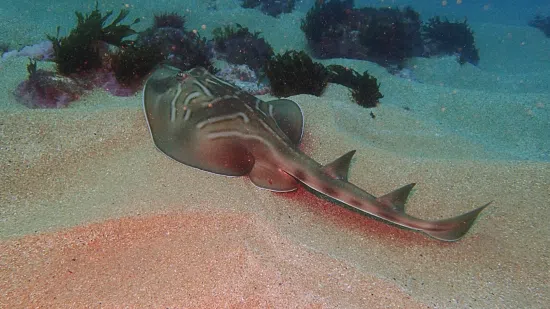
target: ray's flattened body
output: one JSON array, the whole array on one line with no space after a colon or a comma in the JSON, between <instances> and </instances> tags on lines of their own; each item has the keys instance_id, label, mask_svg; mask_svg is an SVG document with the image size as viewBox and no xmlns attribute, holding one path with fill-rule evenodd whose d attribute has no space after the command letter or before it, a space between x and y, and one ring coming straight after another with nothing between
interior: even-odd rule
<instances>
[{"instance_id":1,"label":"ray's flattened body","mask_svg":"<svg viewBox=\"0 0 550 309\"><path fill-rule=\"evenodd\" d=\"M183 72L170 66L162 66L153 73L146 83L143 95L144 111L154 143L159 150L181 163L214 173L229 176L248 176L256 186L273 191L284 192L295 190L299 182L329 197L337 200L363 213L372 215L403 227L423 232L432 237L446 241L456 241L466 234L479 214L489 203L467 213L446 220L430 221L410 216L404 212L404 204L414 184L410 184L377 198L347 181L347 175L351 159L356 151L351 151L324 167L300 151L297 147L301 139L303 130L303 116L300 108L295 102L285 99L265 102L212 75L202 67Z\"/></svg>"}]
</instances>

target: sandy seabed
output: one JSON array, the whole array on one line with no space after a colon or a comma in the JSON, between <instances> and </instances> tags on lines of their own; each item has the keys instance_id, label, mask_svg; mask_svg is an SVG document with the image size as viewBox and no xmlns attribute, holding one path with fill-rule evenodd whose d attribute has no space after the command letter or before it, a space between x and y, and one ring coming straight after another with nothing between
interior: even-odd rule
<instances>
[{"instance_id":1,"label":"sandy seabed","mask_svg":"<svg viewBox=\"0 0 550 309\"><path fill-rule=\"evenodd\" d=\"M413 215L433 220L462 213L493 200L466 237L457 243L442 243L411 231L403 230L343 208L303 190L284 194L257 189L246 177L230 178L209 174L172 161L153 147L141 108L141 95L118 99L98 90L63 110L29 110L16 103L11 92L25 77L25 59L11 59L0 63L3 82L0 86L0 184L0 308L79 308L90 307L117 308L289 308L544 308L550 301L550 225L550 164L540 160L518 160L548 150L549 94L532 86L545 83L543 71L514 80L515 71L480 71L471 66L459 67L451 58L416 60L416 75L423 83L396 78L375 65L357 61L338 60L360 70L367 69L380 79L385 97L371 119L370 111L353 104L346 89L332 84L320 98L304 95L292 97L303 108L306 124L302 150L320 162L329 162L349 150L358 149L350 171L350 181L374 195L381 195L410 182L418 183L406 209ZM492 43L491 26L478 26L480 42ZM513 53L516 42L504 42L498 47ZM484 49L490 65L498 50Z\"/></svg>"},{"instance_id":2,"label":"sandy seabed","mask_svg":"<svg viewBox=\"0 0 550 309\"><path fill-rule=\"evenodd\" d=\"M407 120L407 111L382 104L375 120L348 100L334 101L305 95L293 97L303 108L307 124L303 150L321 162L329 162L347 149L358 149L349 180L377 196L409 182L419 182L407 209L413 215L434 219L455 215L494 200L465 238L457 243L443 243L414 232L393 227L330 203L303 189L293 193L279 194L255 188L246 177L234 178L212 175L177 163L157 151L152 144L140 106L140 95L130 98L114 98L105 93L95 93L69 108L61 110L7 110L2 112L2 180L2 240L0 246L0 275L1 307L12 308L32 306L113 307L254 307L439 308L488 307L509 308L539 308L549 300L548 235L549 168L548 163L425 158L388 151L362 143L339 125L333 108L349 109L370 128L371 140L398 143L411 133L406 130L376 134ZM425 135L416 139L408 137L410 149L425 147ZM345 89L331 85L325 97L336 96ZM442 148L449 141L433 139Z\"/></svg>"}]
</instances>

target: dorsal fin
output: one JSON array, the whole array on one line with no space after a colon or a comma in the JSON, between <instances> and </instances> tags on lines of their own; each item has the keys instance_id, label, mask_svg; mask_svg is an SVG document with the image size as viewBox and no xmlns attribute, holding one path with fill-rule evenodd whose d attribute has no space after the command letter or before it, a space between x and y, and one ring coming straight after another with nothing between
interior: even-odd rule
<instances>
[{"instance_id":1,"label":"dorsal fin","mask_svg":"<svg viewBox=\"0 0 550 309\"><path fill-rule=\"evenodd\" d=\"M323 167L323 171L327 174L337 179L347 181L348 177L349 166L352 158L356 151L357 150L352 150L332 162L328 164Z\"/></svg>"},{"instance_id":2,"label":"dorsal fin","mask_svg":"<svg viewBox=\"0 0 550 309\"><path fill-rule=\"evenodd\" d=\"M275 121L279 127L289 138L296 146L300 143L302 137L304 124L302 111L298 104L293 101L286 99L280 99L267 102L269 106L269 114Z\"/></svg>"},{"instance_id":3,"label":"dorsal fin","mask_svg":"<svg viewBox=\"0 0 550 309\"><path fill-rule=\"evenodd\" d=\"M383 196L377 198L376 200L385 206L393 209L400 212L404 212L404 206L407 199L412 189L415 185L415 183L411 183L395 190Z\"/></svg>"}]
</instances>

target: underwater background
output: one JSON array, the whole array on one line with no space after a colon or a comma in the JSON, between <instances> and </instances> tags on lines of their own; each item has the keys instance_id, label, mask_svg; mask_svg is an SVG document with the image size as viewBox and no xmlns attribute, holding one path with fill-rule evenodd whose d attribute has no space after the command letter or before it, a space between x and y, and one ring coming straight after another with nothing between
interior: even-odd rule
<instances>
[{"instance_id":1,"label":"underwater background","mask_svg":"<svg viewBox=\"0 0 550 309\"><path fill-rule=\"evenodd\" d=\"M3 1L0 7L0 308L56 307L145 308L546 308L550 302L550 162L550 4L546 1L477 1L461 0L425 1L277 1L265 0L77 1ZM247 177L229 178L202 172L169 159L153 146L143 112L143 83L161 62L186 70L199 66L267 102L283 96L299 104L306 120L300 150L324 165L352 149L358 150L351 164L349 181L377 197L409 183L418 183L407 204L407 213L430 221L455 216L492 201L466 236L457 242L444 243L344 208L303 188L289 194L257 189ZM77 29L78 13L84 21L98 17L99 23Z\"/></svg>"}]
</instances>

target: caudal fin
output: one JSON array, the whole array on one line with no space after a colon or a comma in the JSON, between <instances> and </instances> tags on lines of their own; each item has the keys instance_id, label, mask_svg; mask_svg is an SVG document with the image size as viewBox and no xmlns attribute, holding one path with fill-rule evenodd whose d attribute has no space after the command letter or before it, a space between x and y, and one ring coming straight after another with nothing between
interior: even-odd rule
<instances>
[{"instance_id":1,"label":"caudal fin","mask_svg":"<svg viewBox=\"0 0 550 309\"><path fill-rule=\"evenodd\" d=\"M450 242L459 240L461 238L467 233L480 213L484 209L492 203L490 202L476 209L464 214L448 219L437 221L432 221L432 227L420 230L421 231L430 236L437 239Z\"/></svg>"}]
</instances>

